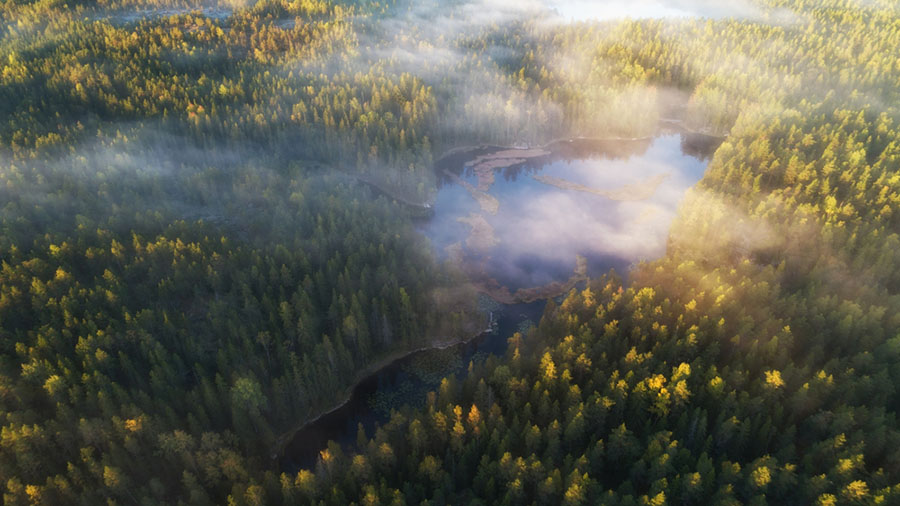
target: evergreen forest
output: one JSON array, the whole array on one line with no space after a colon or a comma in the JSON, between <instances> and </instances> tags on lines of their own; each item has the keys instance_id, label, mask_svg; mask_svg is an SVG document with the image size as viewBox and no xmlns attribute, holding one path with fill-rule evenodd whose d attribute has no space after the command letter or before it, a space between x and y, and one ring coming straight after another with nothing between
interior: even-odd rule
<instances>
[{"instance_id":1,"label":"evergreen forest","mask_svg":"<svg viewBox=\"0 0 900 506\"><path fill-rule=\"evenodd\" d=\"M475 0L0 0L0 485L4 504L453 505L581 505L900 504L900 8L894 0L743 0L735 11L712 15L569 19L552 2ZM353 444L329 443L311 466L286 470L278 456L297 429L342 404L358 381L412 351L475 338L489 322L466 270L436 254L416 227L432 210L440 178L435 161L467 145L541 146L562 138L649 138L667 120L685 131L721 138L701 181L685 195L668 235L664 256L596 275L547 303L536 325L504 336L506 352L466 364L466 374L448 375L420 402L398 407L374 431L361 428Z\"/></svg>"}]
</instances>

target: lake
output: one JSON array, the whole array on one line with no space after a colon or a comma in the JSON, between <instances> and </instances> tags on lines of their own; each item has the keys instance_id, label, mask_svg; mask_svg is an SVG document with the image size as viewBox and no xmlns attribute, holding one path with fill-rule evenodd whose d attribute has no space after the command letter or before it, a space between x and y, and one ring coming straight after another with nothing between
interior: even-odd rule
<instances>
[{"instance_id":1,"label":"lake","mask_svg":"<svg viewBox=\"0 0 900 506\"><path fill-rule=\"evenodd\" d=\"M539 320L544 308L544 300L528 304L500 305L486 301L488 311L493 311L494 330L483 334L468 342L438 350L423 350L401 358L361 381L354 389L350 400L334 411L330 412L298 431L285 448L279 463L283 471L293 473L302 468L314 467L321 450L326 448L328 441L335 441L347 448L356 442L358 424L362 424L369 438L374 435L375 427L388 421L391 409L398 409L404 405L423 406L428 392L436 390L442 378L454 374L464 376L470 362L482 361L490 355L501 355L506 351L507 338L517 331L523 331Z\"/></svg>"},{"instance_id":2,"label":"lake","mask_svg":"<svg viewBox=\"0 0 900 506\"><path fill-rule=\"evenodd\" d=\"M330 439L348 447L354 445L359 423L371 438L377 425L389 420L390 411L406 404L423 406L427 392L435 390L444 376L466 374L468 365L505 352L507 340L515 331L525 332L540 319L547 298L561 298L572 287L614 269L623 274L636 262L663 256L669 227L684 193L702 178L709 157L721 140L697 134L669 133L652 138L632 140L596 140L578 139L556 142L542 148L516 149L488 146L457 151L439 160L435 166L440 182L430 217L419 221L419 231L430 239L436 257L458 264L481 293L479 305L493 322L492 329L469 342L441 350L425 350L403 357L360 382L347 403L298 431L283 451L281 466L287 473L313 466Z\"/></svg>"},{"instance_id":3,"label":"lake","mask_svg":"<svg viewBox=\"0 0 900 506\"><path fill-rule=\"evenodd\" d=\"M481 148L447 157L436 164L442 180L433 206L434 215L419 228L431 240L436 256L456 262L486 288L488 295L506 287L513 297L517 290L540 287L572 277L580 255L585 261L588 275L600 275L613 268L623 273L633 263L664 255L668 230L684 193L704 175L707 152L700 150L683 134L668 134L649 139L604 141L578 140L559 142L540 149Z\"/></svg>"}]
</instances>

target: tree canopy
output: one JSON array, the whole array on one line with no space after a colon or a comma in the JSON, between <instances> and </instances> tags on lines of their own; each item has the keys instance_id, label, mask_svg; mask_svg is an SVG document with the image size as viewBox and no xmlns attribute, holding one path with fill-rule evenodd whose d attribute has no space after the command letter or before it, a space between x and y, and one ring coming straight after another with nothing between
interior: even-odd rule
<instances>
[{"instance_id":1,"label":"tree canopy","mask_svg":"<svg viewBox=\"0 0 900 506\"><path fill-rule=\"evenodd\" d=\"M0 1L0 485L7 504L766 504L889 504L900 501L900 427L897 416L900 375L900 142L900 16L891 1L770 0L750 19L659 19L561 23L550 11L479 20L468 2L261 0L251 5L159 0ZM468 338L483 327L472 290L452 265L438 263L414 228L410 206L429 202L435 183L433 161L450 148L477 143L538 144L562 137L636 138L653 134L661 120L678 120L690 131L725 136L703 179L684 200L663 258L593 280L548 305L536 329L509 337L507 354L474 364L463 378L448 377L420 408L399 409L371 438L362 433L353 447L330 444L313 468L286 474L272 457L286 433L334 406L361 375L394 356L422 346Z\"/></svg>"}]
</instances>

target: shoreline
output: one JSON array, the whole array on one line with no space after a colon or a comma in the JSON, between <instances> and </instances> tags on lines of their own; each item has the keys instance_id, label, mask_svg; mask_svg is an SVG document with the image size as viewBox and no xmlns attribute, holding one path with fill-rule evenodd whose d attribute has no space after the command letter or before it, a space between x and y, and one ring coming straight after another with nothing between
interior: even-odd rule
<instances>
[{"instance_id":1,"label":"shoreline","mask_svg":"<svg viewBox=\"0 0 900 506\"><path fill-rule=\"evenodd\" d=\"M659 136L668 133L703 136L711 139L724 140L728 135L720 135L693 129L686 126L683 120L668 118L660 118L654 134L637 137L603 137L575 136L555 138L540 145L513 146L497 144L465 144L451 147L443 150L435 159L435 171L438 163L451 156L483 149L510 150L530 150L537 149L550 151L548 155L553 153L552 148L560 144L569 143L576 141L597 142L640 142L650 141ZM387 197L400 203L427 213L433 212L434 199L435 195L424 201L414 201L398 193L388 186L364 174L355 174L351 172L342 170L341 172L371 187Z\"/></svg>"},{"instance_id":2,"label":"shoreline","mask_svg":"<svg viewBox=\"0 0 900 506\"><path fill-rule=\"evenodd\" d=\"M391 199L408 206L428 211L432 211L433 199L422 202L416 202L409 199L396 193L391 189L383 184L363 174L355 174L345 171L341 171L354 178L358 181L367 185Z\"/></svg>"},{"instance_id":3,"label":"shoreline","mask_svg":"<svg viewBox=\"0 0 900 506\"><path fill-rule=\"evenodd\" d=\"M283 457L286 448L298 433L350 403L357 388L368 379L397 362L419 353L431 350L442 350L469 343L491 331L487 329L465 337L444 341L440 340L411 350L391 352L362 370L348 387L342 391L337 402L279 435L275 440L270 456L273 461ZM451 156L484 149L509 150L546 150L551 154L558 151L560 144L578 141L589 142L645 142L668 133L677 133L702 136L717 139L726 139L727 135L721 136L693 130L685 126L682 120L660 118L655 134L639 137L591 137L577 136L553 139L541 146L507 146L488 144L455 146L444 150L435 162L435 171L440 162ZM577 267L569 279L544 286L517 290L513 292L498 286L492 286L497 282L489 278L477 282L473 281L476 291L490 297L501 304L527 303L550 299L562 293L567 293L579 283L588 279L587 274ZM408 206L433 212L433 199L429 202L415 202L394 192L388 187L364 174L355 174L345 171L340 171L345 174L398 202ZM473 273L467 272L470 279Z\"/></svg>"},{"instance_id":4,"label":"shoreline","mask_svg":"<svg viewBox=\"0 0 900 506\"><path fill-rule=\"evenodd\" d=\"M580 283L588 280L586 258L576 254L576 266L571 276L564 281L554 281L544 285L516 289L512 291L507 287L501 285L495 279L488 276L483 272L466 272L470 279L478 276L478 280L472 280L473 285L478 292L504 305L527 304L543 300L547 301L568 293Z\"/></svg>"},{"instance_id":5,"label":"shoreline","mask_svg":"<svg viewBox=\"0 0 900 506\"><path fill-rule=\"evenodd\" d=\"M683 120L671 118L660 118L656 130L653 134L636 137L623 137L619 136L605 137L596 137L577 135L555 138L542 144L528 144L517 146L487 143L477 144L467 144L459 145L445 149L439 156L435 157L436 164L447 157L481 149L502 149L507 150L548 149L558 144L576 141L599 142L635 142L652 140L662 134L672 132L690 135L696 135L723 140L727 138L728 134L722 135L696 130L687 126Z\"/></svg>"},{"instance_id":6,"label":"shoreline","mask_svg":"<svg viewBox=\"0 0 900 506\"><path fill-rule=\"evenodd\" d=\"M435 350L444 350L466 344L488 333L491 329L485 329L472 336L466 337L445 342L439 341L427 346L423 346L412 350L392 352L364 369L354 380L352 384L344 390L339 402L331 407L321 412L313 418L305 420L294 428L283 433L277 437L270 455L270 460L276 460L283 456L285 449L298 433L325 417L341 409L351 401L356 390L361 384L384 369L391 366L397 362L408 358L418 353Z\"/></svg>"}]
</instances>

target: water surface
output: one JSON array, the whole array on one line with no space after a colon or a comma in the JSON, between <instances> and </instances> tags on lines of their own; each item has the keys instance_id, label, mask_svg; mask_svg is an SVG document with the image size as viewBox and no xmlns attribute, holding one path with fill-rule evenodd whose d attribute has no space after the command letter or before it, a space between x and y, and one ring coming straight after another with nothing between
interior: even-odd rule
<instances>
[{"instance_id":1,"label":"water surface","mask_svg":"<svg viewBox=\"0 0 900 506\"><path fill-rule=\"evenodd\" d=\"M494 329L469 342L445 349L416 352L392 363L360 382L355 388L348 402L336 410L323 416L297 433L285 449L281 462L282 469L291 473L314 466L322 450L326 448L328 441L334 441L348 448L355 443L358 428L361 424L368 437L372 437L377 426L389 420L391 411L406 406L424 406L428 391L437 391L443 378L453 375L464 377L470 363L480 363L491 355L502 355L506 350L508 337L517 332L524 332L539 321L545 302L539 301L533 303L502 306L485 301L490 307L484 308L493 314Z\"/></svg>"},{"instance_id":2,"label":"water surface","mask_svg":"<svg viewBox=\"0 0 900 506\"><path fill-rule=\"evenodd\" d=\"M651 139L603 141L575 140L555 143L539 150L519 150L512 152L507 148L485 147L458 152L437 161L435 169L442 176L431 217L421 221L418 229L430 239L437 256L459 263L475 285L494 286L480 296L480 307L493 320L492 330L467 343L442 350L419 351L392 363L360 382L345 405L299 430L286 447L280 463L287 473L313 466L330 439L351 448L360 424L370 438L378 425L388 421L392 409L424 405L427 393L437 389L443 376L465 377L469 365L506 352L507 339L518 330L528 339L527 329L539 322L547 298L562 297L561 282L574 279L578 255L584 258L580 280L616 269L623 274L632 263L663 255L668 229L684 192L702 177L709 156L719 141L702 135L672 134ZM496 296L498 287L509 291L544 286L556 282L555 290L544 290L536 301L501 304L487 295Z\"/></svg>"},{"instance_id":3,"label":"water surface","mask_svg":"<svg viewBox=\"0 0 900 506\"><path fill-rule=\"evenodd\" d=\"M431 241L437 256L445 259L457 254L468 267L477 265L482 274L513 291L564 280L573 274L578 254L587 259L589 275L601 275L611 268L622 271L637 261L656 258L664 254L667 235L678 205L687 190L702 178L707 162L697 149L685 149L685 138L677 133L644 140L605 142L576 140L547 147L548 154L534 157L513 166L494 169L494 181L485 192L500 204L495 210L485 209L461 181L475 187L479 186L478 162L501 148L482 149L438 163L438 171L444 176L434 203L434 215L419 228ZM554 185L566 184L581 190L563 188Z\"/></svg>"}]
</instances>

